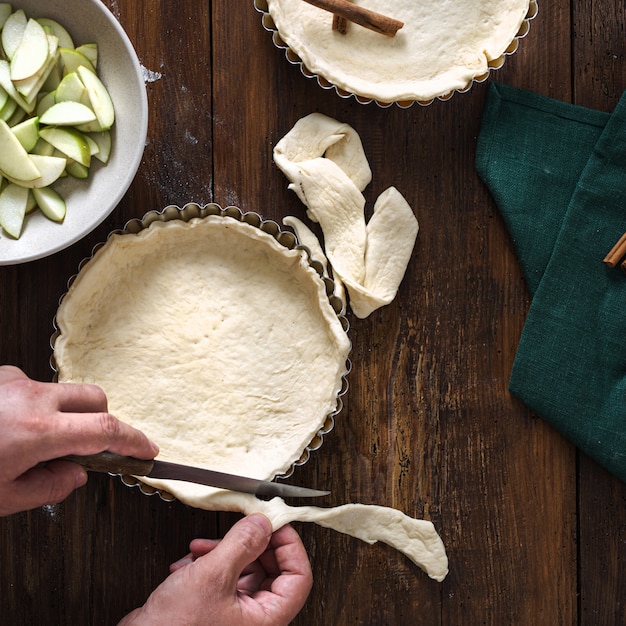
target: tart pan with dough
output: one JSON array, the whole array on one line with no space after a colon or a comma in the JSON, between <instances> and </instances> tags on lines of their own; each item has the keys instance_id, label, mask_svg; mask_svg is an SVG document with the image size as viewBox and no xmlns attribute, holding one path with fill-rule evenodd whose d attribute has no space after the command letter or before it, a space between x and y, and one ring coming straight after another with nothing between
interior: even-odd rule
<instances>
[{"instance_id":1,"label":"tart pan with dough","mask_svg":"<svg viewBox=\"0 0 626 626\"><path fill-rule=\"evenodd\" d=\"M474 83L486 80L492 70L501 68L506 58L517 50L519 42L530 30L530 22L537 14L537 0L397 0L353 0L356 4L403 22L404 26L392 38L349 23L345 35L332 28L333 14L300 0L255 0L255 7L262 15L263 28L271 32L275 46L284 50L288 62L299 66L304 76L315 79L322 88L335 90L340 97L354 97L363 104L374 102L383 107L394 104L406 109L416 102L426 106L436 99L447 100L455 93L469 90Z\"/></svg>"},{"instance_id":2,"label":"tart pan with dough","mask_svg":"<svg viewBox=\"0 0 626 626\"><path fill-rule=\"evenodd\" d=\"M161 446L160 458L265 479L288 475L320 444L333 425L333 417L340 409L349 367L347 321L340 313L344 304L332 295L332 281L321 277L319 269L293 235L255 213L244 213L233 207L188 205L150 213L110 237L79 270L57 310L53 357L58 381L98 383L106 392L111 412L144 431ZM169 494L180 495L182 482L162 481L157 485Z\"/></svg>"}]
</instances>

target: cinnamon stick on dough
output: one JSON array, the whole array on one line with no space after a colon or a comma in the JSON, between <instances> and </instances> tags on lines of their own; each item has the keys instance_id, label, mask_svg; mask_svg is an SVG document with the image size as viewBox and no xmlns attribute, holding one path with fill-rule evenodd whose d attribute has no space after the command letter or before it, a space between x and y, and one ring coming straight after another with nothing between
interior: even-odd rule
<instances>
[{"instance_id":1,"label":"cinnamon stick on dough","mask_svg":"<svg viewBox=\"0 0 626 626\"><path fill-rule=\"evenodd\" d=\"M344 17L334 14L333 16L332 29L337 31L341 34L346 34L348 21Z\"/></svg>"},{"instance_id":2,"label":"cinnamon stick on dough","mask_svg":"<svg viewBox=\"0 0 626 626\"><path fill-rule=\"evenodd\" d=\"M404 23L393 18L385 16L355 4L347 0L304 0L310 4L333 13L340 18L356 23L363 27L378 33L391 37L395 36L396 32L404 26Z\"/></svg>"}]
</instances>

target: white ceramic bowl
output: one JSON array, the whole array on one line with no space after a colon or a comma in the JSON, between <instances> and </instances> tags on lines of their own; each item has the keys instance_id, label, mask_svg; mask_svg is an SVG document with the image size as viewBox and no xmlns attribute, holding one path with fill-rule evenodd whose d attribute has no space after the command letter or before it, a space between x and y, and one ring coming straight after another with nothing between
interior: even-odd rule
<instances>
[{"instance_id":1,"label":"white ceramic bowl","mask_svg":"<svg viewBox=\"0 0 626 626\"><path fill-rule=\"evenodd\" d=\"M98 74L111 94L116 112L116 120L112 130L113 144L110 160L105 166L94 159L89 178L83 181L67 177L53 186L67 201L67 214L63 223L52 222L38 211L27 217L20 239L16 240L0 231L0 265L16 264L41 258L62 250L82 238L100 224L115 208L131 184L139 166L145 147L148 119L147 95L141 66L131 42L117 20L100 0L13 0L13 9L23 9L28 17L48 17L59 21L71 34L76 44L96 42L99 48Z\"/></svg>"}]
</instances>

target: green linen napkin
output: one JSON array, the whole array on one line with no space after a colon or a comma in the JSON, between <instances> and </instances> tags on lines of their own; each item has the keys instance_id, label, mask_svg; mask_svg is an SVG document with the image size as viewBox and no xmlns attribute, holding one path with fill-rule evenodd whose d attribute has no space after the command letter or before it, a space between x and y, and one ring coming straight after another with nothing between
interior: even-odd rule
<instances>
[{"instance_id":1,"label":"green linen napkin","mask_svg":"<svg viewBox=\"0 0 626 626\"><path fill-rule=\"evenodd\" d=\"M511 234L532 298L509 381L509 390L579 447L622 480L626 482L626 274L602 263L605 256L626 229L626 93L612 114L601 113L493 82L490 86L477 146L476 169L494 198Z\"/></svg>"}]
</instances>

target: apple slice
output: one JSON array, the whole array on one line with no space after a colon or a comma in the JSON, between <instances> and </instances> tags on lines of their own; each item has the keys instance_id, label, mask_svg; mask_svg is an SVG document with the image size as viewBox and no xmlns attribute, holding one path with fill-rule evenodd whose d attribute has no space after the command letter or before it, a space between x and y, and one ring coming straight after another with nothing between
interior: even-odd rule
<instances>
[{"instance_id":1,"label":"apple slice","mask_svg":"<svg viewBox=\"0 0 626 626\"><path fill-rule=\"evenodd\" d=\"M56 103L56 95L55 91L53 91L41 96L37 104L36 111L36 115L40 117L52 106Z\"/></svg>"},{"instance_id":2,"label":"apple slice","mask_svg":"<svg viewBox=\"0 0 626 626\"><path fill-rule=\"evenodd\" d=\"M14 99L20 107L24 109L27 113L31 113L34 111L36 104L36 98L31 102L27 101L17 90L10 76L10 67L8 62L4 59L0 59L0 84L10 97Z\"/></svg>"},{"instance_id":3,"label":"apple slice","mask_svg":"<svg viewBox=\"0 0 626 626\"><path fill-rule=\"evenodd\" d=\"M39 92L56 66L58 59L56 37L48 36L49 46L49 55L47 60L42 68L30 77L20 80L12 79L16 89L25 99L29 103L36 98Z\"/></svg>"},{"instance_id":4,"label":"apple slice","mask_svg":"<svg viewBox=\"0 0 626 626\"><path fill-rule=\"evenodd\" d=\"M64 66L64 74L76 72L79 67L85 67L94 73L95 73L95 68L87 57L74 49L61 47L59 50L62 62Z\"/></svg>"},{"instance_id":5,"label":"apple slice","mask_svg":"<svg viewBox=\"0 0 626 626\"><path fill-rule=\"evenodd\" d=\"M27 181L17 179L7 175L6 178L11 182L27 188L40 188L49 186L61 177L65 169L67 162L66 158L58 156L48 156L32 154L29 157L33 164L40 172L40 176L35 179Z\"/></svg>"},{"instance_id":6,"label":"apple slice","mask_svg":"<svg viewBox=\"0 0 626 626\"><path fill-rule=\"evenodd\" d=\"M105 164L109 161L112 145L112 139L110 130L101 132L89 133L88 136L98 144L98 151L93 155L100 161Z\"/></svg>"},{"instance_id":7,"label":"apple slice","mask_svg":"<svg viewBox=\"0 0 626 626\"><path fill-rule=\"evenodd\" d=\"M72 128L50 127L40 130L40 136L70 159L78 162L88 168L91 160L91 152L89 144L84 135L78 131Z\"/></svg>"},{"instance_id":8,"label":"apple slice","mask_svg":"<svg viewBox=\"0 0 626 626\"><path fill-rule=\"evenodd\" d=\"M89 168L76 161L68 161L65 169L68 174L73 177L79 179L86 179L89 174Z\"/></svg>"},{"instance_id":9,"label":"apple slice","mask_svg":"<svg viewBox=\"0 0 626 626\"><path fill-rule=\"evenodd\" d=\"M0 113L6 104L9 99L9 95L8 94L4 88L0 87Z\"/></svg>"},{"instance_id":10,"label":"apple slice","mask_svg":"<svg viewBox=\"0 0 626 626\"><path fill-rule=\"evenodd\" d=\"M30 153L37 143L39 138L39 117L31 117L18 124L11 127L11 130L18 139L25 150Z\"/></svg>"},{"instance_id":11,"label":"apple slice","mask_svg":"<svg viewBox=\"0 0 626 626\"><path fill-rule=\"evenodd\" d=\"M83 137L84 137L89 147L90 153L91 157L92 156L96 155L99 151L99 147L96 141L91 138L91 136L87 133L83 133Z\"/></svg>"},{"instance_id":12,"label":"apple slice","mask_svg":"<svg viewBox=\"0 0 626 626\"><path fill-rule=\"evenodd\" d=\"M1 42L5 53L8 59L12 59L21 41L28 22L24 11L20 9L11 14L7 19L2 29Z\"/></svg>"},{"instance_id":13,"label":"apple slice","mask_svg":"<svg viewBox=\"0 0 626 626\"><path fill-rule=\"evenodd\" d=\"M31 213L37 208L37 204L35 200L34 196L32 192L34 190L30 189L29 190L28 199L25 211L26 216L27 215Z\"/></svg>"},{"instance_id":14,"label":"apple slice","mask_svg":"<svg viewBox=\"0 0 626 626\"><path fill-rule=\"evenodd\" d=\"M6 121L9 126L12 127L22 122L27 115L25 111L21 108L16 105L16 107L13 113Z\"/></svg>"},{"instance_id":15,"label":"apple slice","mask_svg":"<svg viewBox=\"0 0 626 626\"><path fill-rule=\"evenodd\" d=\"M102 82L96 74L85 67L82 66L77 69L78 75L85 86L92 109L97 119L101 131L109 130L113 125L115 118L114 106L110 94Z\"/></svg>"},{"instance_id":16,"label":"apple slice","mask_svg":"<svg viewBox=\"0 0 626 626\"><path fill-rule=\"evenodd\" d=\"M58 86L63 77L63 72L62 63L60 59L60 53L57 52L55 62L52 67L47 79L42 85L41 89L44 93L48 93L55 90Z\"/></svg>"},{"instance_id":17,"label":"apple slice","mask_svg":"<svg viewBox=\"0 0 626 626\"><path fill-rule=\"evenodd\" d=\"M98 57L98 47L96 43L90 43L81 45L75 48L77 52L84 55L91 63L93 67L97 69Z\"/></svg>"},{"instance_id":18,"label":"apple slice","mask_svg":"<svg viewBox=\"0 0 626 626\"><path fill-rule=\"evenodd\" d=\"M17 138L5 121L0 120L0 171L8 178L12 178L25 181L32 181L40 177L41 173L31 159L27 152L22 146Z\"/></svg>"},{"instance_id":19,"label":"apple slice","mask_svg":"<svg viewBox=\"0 0 626 626\"><path fill-rule=\"evenodd\" d=\"M16 101L10 97L0 111L0 119L7 121L9 120L15 111L18 107Z\"/></svg>"},{"instance_id":20,"label":"apple slice","mask_svg":"<svg viewBox=\"0 0 626 626\"><path fill-rule=\"evenodd\" d=\"M48 110L44 112L40 119L41 123L46 125L67 126L76 126L94 121L96 121L96 114L88 107L78 102L68 101L63 101L52 105Z\"/></svg>"},{"instance_id":21,"label":"apple slice","mask_svg":"<svg viewBox=\"0 0 626 626\"><path fill-rule=\"evenodd\" d=\"M54 147L46 141L40 137L37 143L31 151L31 157L34 155L49 156L53 156L55 151Z\"/></svg>"},{"instance_id":22,"label":"apple slice","mask_svg":"<svg viewBox=\"0 0 626 626\"><path fill-rule=\"evenodd\" d=\"M45 216L54 221L62 222L66 214L66 204L62 197L54 190L48 187L37 189L33 189L32 192L37 205L41 210Z\"/></svg>"},{"instance_id":23,"label":"apple slice","mask_svg":"<svg viewBox=\"0 0 626 626\"><path fill-rule=\"evenodd\" d=\"M80 102L84 104L83 99L87 90L78 76L77 72L72 72L65 75L55 90L55 102L69 101Z\"/></svg>"},{"instance_id":24,"label":"apple slice","mask_svg":"<svg viewBox=\"0 0 626 626\"><path fill-rule=\"evenodd\" d=\"M8 18L12 12L12 5L9 3L0 3L0 30L2 29Z\"/></svg>"},{"instance_id":25,"label":"apple slice","mask_svg":"<svg viewBox=\"0 0 626 626\"><path fill-rule=\"evenodd\" d=\"M72 49L75 47L73 40L66 28L57 21L50 18L37 18L37 21L47 30L53 34L58 38L60 47Z\"/></svg>"},{"instance_id":26,"label":"apple slice","mask_svg":"<svg viewBox=\"0 0 626 626\"><path fill-rule=\"evenodd\" d=\"M20 42L11 59L11 79L14 81L24 80L38 73L45 65L48 60L49 48L48 37L42 26L35 19L29 19Z\"/></svg>"},{"instance_id":27,"label":"apple slice","mask_svg":"<svg viewBox=\"0 0 626 626\"><path fill-rule=\"evenodd\" d=\"M11 236L16 239L19 239L22 229L30 190L10 182L0 193L0 226Z\"/></svg>"}]
</instances>

